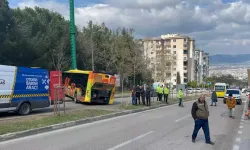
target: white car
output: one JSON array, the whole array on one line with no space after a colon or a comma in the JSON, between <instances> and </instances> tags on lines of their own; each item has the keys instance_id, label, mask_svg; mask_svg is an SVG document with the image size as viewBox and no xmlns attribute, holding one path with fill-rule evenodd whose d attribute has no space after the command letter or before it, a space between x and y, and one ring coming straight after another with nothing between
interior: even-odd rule
<instances>
[{"instance_id":1,"label":"white car","mask_svg":"<svg viewBox=\"0 0 250 150\"><path fill-rule=\"evenodd\" d=\"M197 87L196 92L200 93L202 91L200 90L202 89L198 88Z\"/></svg>"},{"instance_id":2,"label":"white car","mask_svg":"<svg viewBox=\"0 0 250 150\"><path fill-rule=\"evenodd\" d=\"M188 93L193 93L193 89L191 88L189 88L185 91Z\"/></svg>"},{"instance_id":3,"label":"white car","mask_svg":"<svg viewBox=\"0 0 250 150\"><path fill-rule=\"evenodd\" d=\"M236 103L241 105L242 103L241 95L241 91L238 89L227 89L227 90L223 101L225 105L226 101L227 97L228 99L229 94L233 94L231 95L236 98Z\"/></svg>"}]
</instances>

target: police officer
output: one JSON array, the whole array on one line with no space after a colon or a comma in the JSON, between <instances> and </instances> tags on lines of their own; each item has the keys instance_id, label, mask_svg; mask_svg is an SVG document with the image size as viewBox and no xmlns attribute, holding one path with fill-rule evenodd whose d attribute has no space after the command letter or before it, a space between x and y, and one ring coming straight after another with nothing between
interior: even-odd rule
<instances>
[{"instance_id":1,"label":"police officer","mask_svg":"<svg viewBox=\"0 0 250 150\"><path fill-rule=\"evenodd\" d=\"M159 89L159 101L162 101L163 91L163 87L162 85Z\"/></svg>"},{"instance_id":2,"label":"police officer","mask_svg":"<svg viewBox=\"0 0 250 150\"><path fill-rule=\"evenodd\" d=\"M164 100L168 105L168 98L169 90L167 86L166 85L163 91L164 93Z\"/></svg>"},{"instance_id":3,"label":"police officer","mask_svg":"<svg viewBox=\"0 0 250 150\"><path fill-rule=\"evenodd\" d=\"M180 89L177 96L178 96L179 102L179 107L184 107L182 102L183 94L182 89Z\"/></svg>"}]
</instances>

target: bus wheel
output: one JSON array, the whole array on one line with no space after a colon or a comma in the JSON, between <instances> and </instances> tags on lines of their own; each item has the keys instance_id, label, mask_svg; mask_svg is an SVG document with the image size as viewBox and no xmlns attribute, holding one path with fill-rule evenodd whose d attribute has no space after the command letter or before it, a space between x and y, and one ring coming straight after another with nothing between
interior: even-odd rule
<instances>
[{"instance_id":1,"label":"bus wheel","mask_svg":"<svg viewBox=\"0 0 250 150\"><path fill-rule=\"evenodd\" d=\"M18 113L21 115L28 115L31 111L31 107L29 103L23 103L18 110Z\"/></svg>"},{"instance_id":2,"label":"bus wheel","mask_svg":"<svg viewBox=\"0 0 250 150\"><path fill-rule=\"evenodd\" d=\"M78 103L77 97L77 93L75 93L74 96L74 102L77 103Z\"/></svg>"}]
</instances>

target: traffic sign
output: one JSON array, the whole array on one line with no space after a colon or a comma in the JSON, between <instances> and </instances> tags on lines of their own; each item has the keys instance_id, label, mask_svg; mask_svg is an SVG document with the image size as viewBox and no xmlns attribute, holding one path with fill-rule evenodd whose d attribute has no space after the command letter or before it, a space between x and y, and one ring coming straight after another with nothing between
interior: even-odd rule
<instances>
[{"instance_id":1,"label":"traffic sign","mask_svg":"<svg viewBox=\"0 0 250 150\"><path fill-rule=\"evenodd\" d=\"M207 82L207 85L211 85L211 82Z\"/></svg>"}]
</instances>

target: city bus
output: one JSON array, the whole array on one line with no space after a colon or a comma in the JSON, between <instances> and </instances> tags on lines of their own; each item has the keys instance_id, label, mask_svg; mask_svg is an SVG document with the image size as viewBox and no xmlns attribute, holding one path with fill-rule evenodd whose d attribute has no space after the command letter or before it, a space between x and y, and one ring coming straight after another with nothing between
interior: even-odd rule
<instances>
[{"instance_id":1,"label":"city bus","mask_svg":"<svg viewBox=\"0 0 250 150\"><path fill-rule=\"evenodd\" d=\"M214 89L216 93L218 98L224 98L225 95L227 90L229 87L229 85L225 83L217 83L214 85Z\"/></svg>"},{"instance_id":2,"label":"city bus","mask_svg":"<svg viewBox=\"0 0 250 150\"><path fill-rule=\"evenodd\" d=\"M80 102L85 103L96 103L109 104L113 104L114 100L115 87L116 77L112 74L92 71L76 70L71 70L63 72L62 78L65 89L65 96L71 98L76 103Z\"/></svg>"}]
</instances>

